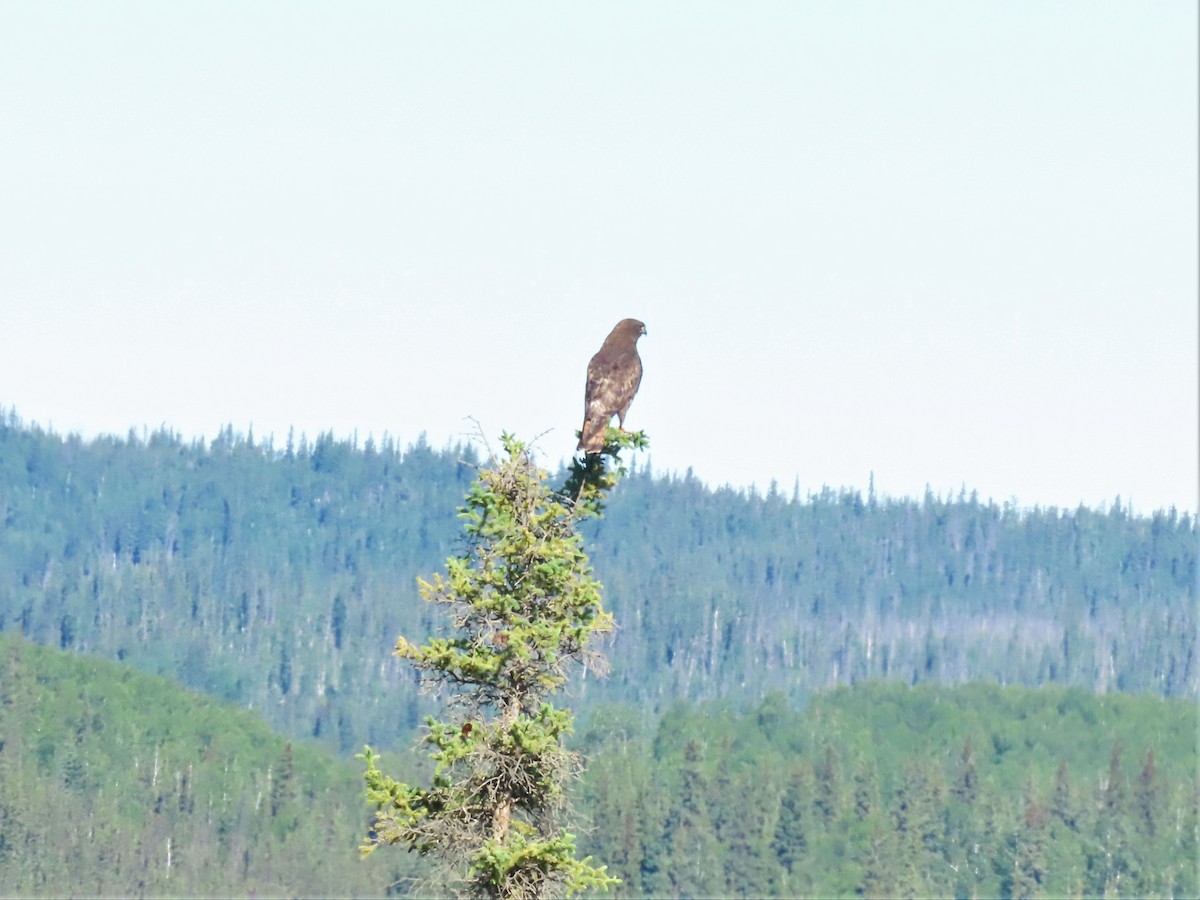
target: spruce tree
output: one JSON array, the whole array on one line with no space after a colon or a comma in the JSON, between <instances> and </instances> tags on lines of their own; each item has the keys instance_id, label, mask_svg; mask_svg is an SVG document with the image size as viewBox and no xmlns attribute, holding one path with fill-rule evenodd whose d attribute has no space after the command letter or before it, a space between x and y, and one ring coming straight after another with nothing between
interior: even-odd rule
<instances>
[{"instance_id":1,"label":"spruce tree","mask_svg":"<svg viewBox=\"0 0 1200 900\"><path fill-rule=\"evenodd\" d=\"M568 670L577 664L602 672L604 658L589 647L594 638L613 630L612 616L603 609L600 583L593 577L577 526L580 519L600 514L604 497L623 473L617 455L622 447L645 447L645 436L609 430L605 452L575 461L567 483L559 492L548 487L548 474L533 463L526 446L508 434L502 437L503 453L480 469L460 511L466 530L466 552L447 561L445 573L418 582L423 600L447 608L454 630L417 645L400 636L394 653L412 662L428 686L449 688L443 718L427 718L425 738L435 769L430 787L418 787L397 781L377 768L378 756L369 747L365 750L367 795L378 811L364 853L384 844L401 844L444 861L449 890L473 897L530 898L568 894L590 887L606 888L619 882L589 858L577 859L574 835L565 828L568 815L565 787L580 770L580 757L563 746L574 722L570 710L555 707L549 698L565 684Z\"/></svg>"}]
</instances>

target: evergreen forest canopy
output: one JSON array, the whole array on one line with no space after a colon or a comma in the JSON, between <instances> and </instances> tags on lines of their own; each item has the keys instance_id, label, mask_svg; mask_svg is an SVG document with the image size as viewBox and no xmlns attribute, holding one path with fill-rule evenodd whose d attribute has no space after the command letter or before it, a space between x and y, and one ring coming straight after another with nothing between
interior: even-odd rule
<instances>
[{"instance_id":1,"label":"evergreen forest canopy","mask_svg":"<svg viewBox=\"0 0 1200 900\"><path fill-rule=\"evenodd\" d=\"M609 680L580 682L571 701L582 713L576 744L589 761L579 800L581 847L623 880L617 894L847 895L901 892L991 896L1193 896L1200 893L1196 761L1196 520L1171 510L1137 517L1125 509L1022 510L962 496L896 500L841 489L803 497L707 489L692 477L659 477L644 469L625 478L585 543L618 625ZM27 894L400 894L420 872L407 854L357 855L367 817L357 765L337 759L369 742L395 756L431 705L391 650L399 633L419 638L435 628L414 581L460 550L457 510L475 474L475 448L344 441L326 435L277 448L225 430L212 442L186 442L167 431L86 441L24 425L11 412L0 419L0 636L0 885ZM209 698L132 669L169 676ZM420 761L408 754L402 767L419 775Z\"/></svg>"},{"instance_id":2,"label":"evergreen forest canopy","mask_svg":"<svg viewBox=\"0 0 1200 900\"><path fill-rule=\"evenodd\" d=\"M975 684L952 687L873 682L816 694L799 714L777 693L741 714L728 704L679 702L648 727L640 710L613 704L598 708L576 742L589 759L578 801L582 850L598 856L621 881L616 897L688 895L737 896L1197 896L1200 786L1195 765L1196 704L1190 700ZM0 893L23 896L378 896L421 892L431 873L408 853L375 854L361 861L356 848L367 821L358 765L336 759L312 741L290 741L272 732L254 715L114 662L33 645L14 635L0 635Z\"/></svg>"},{"instance_id":3,"label":"evergreen forest canopy","mask_svg":"<svg viewBox=\"0 0 1200 900\"><path fill-rule=\"evenodd\" d=\"M963 496L898 500L829 489L807 497L708 489L692 477L657 476L643 469L624 479L602 520L586 526L587 548L618 624L609 679L581 681L571 702L584 712L601 702L625 702L653 715L681 700L725 699L748 705L777 690L796 704L818 689L880 678L906 683L988 681L1196 698L1196 522L1172 510L1137 517L1116 503L1108 510L1017 509ZM457 511L479 460L474 448L349 441L326 435L277 448L226 429L213 442L186 442L168 431L86 441L25 425L10 411L0 424L0 628L46 646L109 657L256 710L285 734L315 739L345 755L363 746L402 747L430 706L418 695L413 674L389 654L398 633L421 639L435 627L414 581L457 550Z\"/></svg>"},{"instance_id":4,"label":"evergreen forest canopy","mask_svg":"<svg viewBox=\"0 0 1200 900\"><path fill-rule=\"evenodd\" d=\"M616 896L813 897L1194 897L1200 895L1200 796L1195 747L1198 713L1195 702L1118 694L1095 695L1078 688L1006 688L978 683L952 687L871 682L815 694L799 715L776 693L741 715L724 703L678 704L647 730L636 711L609 706L580 736L589 759L583 807L594 825L587 847L623 880Z\"/></svg>"},{"instance_id":5,"label":"evergreen forest canopy","mask_svg":"<svg viewBox=\"0 0 1200 900\"><path fill-rule=\"evenodd\" d=\"M394 883L404 884L414 875L413 861L399 856L360 861L354 849L366 820L357 768L319 748L281 738L255 715L189 692L171 682L113 662L42 648L0 633L0 894L7 896L380 896Z\"/></svg>"}]
</instances>

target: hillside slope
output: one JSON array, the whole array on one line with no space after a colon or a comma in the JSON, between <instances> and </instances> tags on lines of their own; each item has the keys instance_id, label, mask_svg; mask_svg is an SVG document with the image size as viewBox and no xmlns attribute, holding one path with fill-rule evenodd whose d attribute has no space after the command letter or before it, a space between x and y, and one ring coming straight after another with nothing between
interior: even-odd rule
<instances>
[{"instance_id":1,"label":"hillside slope","mask_svg":"<svg viewBox=\"0 0 1200 900\"><path fill-rule=\"evenodd\" d=\"M728 703L678 704L652 721L633 707L595 706L575 741L589 762L576 796L581 848L624 880L615 896L887 896L907 893L967 896L1192 896L1200 887L1195 702L1142 695L1094 695L1080 689L918 685L869 682L814 694L798 712L777 692L743 713ZM286 742L251 714L115 663L29 644L0 634L0 894L61 896L401 896L416 882L419 897L438 881L409 854L387 849L360 861L356 849L367 823L359 768L308 744ZM404 777L422 778L413 760L390 761Z\"/></svg>"},{"instance_id":2,"label":"hillside slope","mask_svg":"<svg viewBox=\"0 0 1200 900\"><path fill-rule=\"evenodd\" d=\"M595 822L587 848L624 880L616 896L733 896L1180 897L1200 894L1200 792L1195 741L1200 718L1194 702L1125 694L1095 695L1076 688L1030 688L976 684L950 687L872 682L815 694L802 712L792 711L777 693L742 715L721 704L679 705L646 728L638 711L607 710L584 729L580 740L589 757L584 808Z\"/></svg>"},{"instance_id":3,"label":"hillside slope","mask_svg":"<svg viewBox=\"0 0 1200 900\"><path fill-rule=\"evenodd\" d=\"M776 689L798 702L815 689L872 678L949 683L978 679L1196 697L1200 667L1195 656L1196 522L1172 510L1136 517L1124 509L1022 510L980 502L972 496L898 500L831 490L807 497L711 490L689 477L661 477L636 471L617 488L604 521L588 524L588 548L618 623L609 680L582 682L574 698L583 710L601 701L631 702L652 713L677 700L726 697L749 703ZM473 476L474 449L339 441L328 435L275 448L226 431L211 443L186 443L168 432L84 441L25 426L12 413L0 419L0 626L41 644L118 659L260 712L282 731L323 741L342 753L402 742L427 710L408 671L389 655L399 633L418 640L440 625L418 598L414 579L440 569L461 534L455 512Z\"/></svg>"},{"instance_id":4,"label":"hillside slope","mask_svg":"<svg viewBox=\"0 0 1200 900\"><path fill-rule=\"evenodd\" d=\"M162 678L139 673L122 664L40 648L14 636L0 635L0 892L7 896L379 896L406 873L396 867L412 863L401 855L360 860L357 848L368 820L358 767L306 745L290 743L248 712L193 694Z\"/></svg>"}]
</instances>

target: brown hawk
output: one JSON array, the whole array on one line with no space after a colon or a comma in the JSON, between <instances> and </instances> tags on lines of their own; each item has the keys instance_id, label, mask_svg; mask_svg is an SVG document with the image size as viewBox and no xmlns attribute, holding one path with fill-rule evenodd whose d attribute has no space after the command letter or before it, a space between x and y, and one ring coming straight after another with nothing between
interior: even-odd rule
<instances>
[{"instance_id":1,"label":"brown hawk","mask_svg":"<svg viewBox=\"0 0 1200 900\"><path fill-rule=\"evenodd\" d=\"M585 395L585 416L578 448L588 454L600 453L604 445L605 433L613 415L618 417L619 426L623 431L623 420L638 389L642 375L642 365L636 346L639 337L647 333L644 324L639 320L628 318L618 323L589 362Z\"/></svg>"}]
</instances>

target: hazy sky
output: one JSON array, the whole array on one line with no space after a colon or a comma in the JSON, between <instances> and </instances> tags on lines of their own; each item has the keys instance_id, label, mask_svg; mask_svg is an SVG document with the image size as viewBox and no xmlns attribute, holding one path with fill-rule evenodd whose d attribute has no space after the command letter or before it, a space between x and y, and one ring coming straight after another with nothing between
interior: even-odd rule
<instances>
[{"instance_id":1,"label":"hazy sky","mask_svg":"<svg viewBox=\"0 0 1200 900\"><path fill-rule=\"evenodd\" d=\"M559 3L45 2L0 2L0 404L41 425L88 435L161 425L210 438L225 423L282 441L288 430L416 438L423 430L436 447L471 431L474 416L493 440L504 428L538 441L548 464L573 451L587 360L620 317L644 319L644 383L626 425L648 430L654 469L694 472L713 485L850 486L900 496L959 489L1025 506L1132 501L1136 510L1197 507L1197 15L1195 2L1003 2Z\"/></svg>"}]
</instances>

